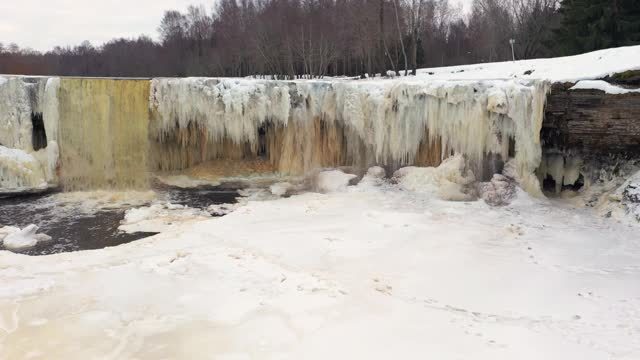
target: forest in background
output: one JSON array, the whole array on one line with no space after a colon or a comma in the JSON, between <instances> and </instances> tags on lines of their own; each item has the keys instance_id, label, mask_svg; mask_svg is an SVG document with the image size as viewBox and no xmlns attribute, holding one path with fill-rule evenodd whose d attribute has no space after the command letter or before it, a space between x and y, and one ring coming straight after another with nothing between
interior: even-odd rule
<instances>
[{"instance_id":1,"label":"forest in background","mask_svg":"<svg viewBox=\"0 0 640 360\"><path fill-rule=\"evenodd\" d=\"M610 47L640 44L640 0L474 0L470 11L466 13L446 0L218 0L211 10L201 6L191 6L184 12L173 10L166 11L158 26L159 42L145 35L134 39L114 39L97 47L86 41L74 47L57 47L44 54L0 39L0 74L81 76L133 77L192 76L271 76L279 78L319 77L340 75L361 76L365 74L412 73L418 68L511 60L512 52L509 40L514 39L515 59L522 59L570 55Z\"/></svg>"}]
</instances>

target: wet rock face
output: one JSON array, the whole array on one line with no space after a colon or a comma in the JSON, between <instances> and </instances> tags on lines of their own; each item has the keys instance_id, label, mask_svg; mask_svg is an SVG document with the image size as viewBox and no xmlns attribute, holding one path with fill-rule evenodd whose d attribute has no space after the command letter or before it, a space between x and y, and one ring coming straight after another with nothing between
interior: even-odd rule
<instances>
[{"instance_id":1,"label":"wet rock face","mask_svg":"<svg viewBox=\"0 0 640 360\"><path fill-rule=\"evenodd\" d=\"M566 152L588 154L617 154L640 155L640 93L614 94L607 94L600 90L590 89L568 90L574 84L554 84L548 97L545 112L545 117L541 133L543 148L550 149L556 149Z\"/></svg>"},{"instance_id":2,"label":"wet rock face","mask_svg":"<svg viewBox=\"0 0 640 360\"><path fill-rule=\"evenodd\" d=\"M34 150L37 151L43 148L47 148L47 138L46 133L43 116L42 112L31 112L32 130L32 145Z\"/></svg>"},{"instance_id":3,"label":"wet rock face","mask_svg":"<svg viewBox=\"0 0 640 360\"><path fill-rule=\"evenodd\" d=\"M623 199L628 202L635 204L639 204L640 206L640 179L637 180L639 181L634 182L630 182L623 191Z\"/></svg>"},{"instance_id":4,"label":"wet rock face","mask_svg":"<svg viewBox=\"0 0 640 360\"><path fill-rule=\"evenodd\" d=\"M622 198L621 202L627 213L638 221L640 221L640 172L637 172L622 185L622 186L617 190L621 192Z\"/></svg>"},{"instance_id":5,"label":"wet rock face","mask_svg":"<svg viewBox=\"0 0 640 360\"><path fill-rule=\"evenodd\" d=\"M621 73L617 73L606 77L602 80L615 84L626 86L640 87L640 70L630 70Z\"/></svg>"}]
</instances>

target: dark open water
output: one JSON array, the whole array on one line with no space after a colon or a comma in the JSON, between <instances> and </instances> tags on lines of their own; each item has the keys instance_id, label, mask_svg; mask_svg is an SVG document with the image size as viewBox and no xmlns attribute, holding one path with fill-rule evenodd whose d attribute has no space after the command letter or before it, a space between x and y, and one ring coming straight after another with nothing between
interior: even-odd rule
<instances>
[{"instance_id":1,"label":"dark open water","mask_svg":"<svg viewBox=\"0 0 640 360\"><path fill-rule=\"evenodd\" d=\"M0 226L14 226L22 228L30 224L36 224L40 228L38 233L45 233L53 238L51 242L39 243L36 247L19 252L30 255L45 255L57 253L101 248L119 245L150 236L156 233L139 233L129 234L118 231L118 227L128 207L104 208L89 211L80 203L60 203L53 194L33 194L0 199ZM212 204L235 203L238 195L237 190L219 187L207 186L189 189L164 186L158 186L155 190L160 197L172 203L191 207L204 209ZM150 203L136 205L145 206ZM0 245L0 250L4 248Z\"/></svg>"}]
</instances>

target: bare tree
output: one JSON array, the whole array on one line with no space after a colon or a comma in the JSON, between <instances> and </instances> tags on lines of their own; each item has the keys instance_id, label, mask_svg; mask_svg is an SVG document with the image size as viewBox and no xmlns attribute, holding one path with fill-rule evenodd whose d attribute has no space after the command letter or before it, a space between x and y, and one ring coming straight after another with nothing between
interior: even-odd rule
<instances>
[{"instance_id":1,"label":"bare tree","mask_svg":"<svg viewBox=\"0 0 640 360\"><path fill-rule=\"evenodd\" d=\"M85 43L72 47L57 47L44 54L13 44L0 45L0 73L111 76L232 76L267 75L277 78L322 77L328 75L374 75L391 69L399 76L404 61L404 74L416 74L418 68L487 61L507 60L511 56L508 38L517 38L516 52L519 58L554 55L547 43L559 21L558 0L474 0L471 13L463 14L461 8L449 5L448 0L219 0L210 11L202 6L191 6L184 12L172 10L165 12L158 26L159 43L147 37L111 40L99 46Z\"/></svg>"},{"instance_id":2,"label":"bare tree","mask_svg":"<svg viewBox=\"0 0 640 360\"><path fill-rule=\"evenodd\" d=\"M397 29L398 31L399 41L401 45L402 52L404 59L404 64L405 76L409 75L408 74L408 62L405 48L403 39L403 35L400 26L400 22L398 12L398 7L397 0L392 0L393 2L395 14Z\"/></svg>"}]
</instances>

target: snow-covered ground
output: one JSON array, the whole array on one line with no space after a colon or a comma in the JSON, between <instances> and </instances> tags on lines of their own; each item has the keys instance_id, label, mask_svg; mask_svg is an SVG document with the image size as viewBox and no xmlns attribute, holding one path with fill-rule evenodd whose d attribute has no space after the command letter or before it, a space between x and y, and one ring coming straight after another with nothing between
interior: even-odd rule
<instances>
[{"instance_id":1,"label":"snow-covered ground","mask_svg":"<svg viewBox=\"0 0 640 360\"><path fill-rule=\"evenodd\" d=\"M476 194L475 175L465 171L465 160L458 155L437 168L403 168L390 179L382 179L383 168L372 168L358 186L347 186L357 179L337 170L319 173L304 193L300 184L281 182L255 192L236 205L217 205L201 211L160 202L127 212L123 231L158 231L162 234L112 248L35 257L0 251L0 359L387 359L391 358L470 359L640 359L640 256L638 176L600 191L608 212L610 206L619 210L624 218L608 218L590 208L576 207L565 201L534 198L516 186L517 175L530 174L540 162L539 130L543 104L532 95L544 95L547 85L532 89L536 82L596 79L620 71L639 69L640 47L626 47L570 57L420 70L419 77L353 82L332 79L349 106L334 106L318 81L295 81L310 100L299 119L311 119L310 114L335 114L385 157L399 158L417 150L426 126L459 154L474 158L509 142L493 139L494 120L507 113L516 122L499 124L517 140L516 161L507 163L504 175L497 175ZM273 87L276 102L251 95L248 84L261 89L263 82L226 79L209 86L206 79L154 80L159 109L165 112L167 126L174 127L174 112L203 119L211 108L207 96L218 87L234 101L224 104L225 117L209 123L213 134L231 132L244 142L265 119L279 113L283 123L289 121L288 91ZM57 145L39 155L18 141L29 140L28 101L17 102L8 97L2 105L11 110L18 103L22 127L11 117L4 123L15 133L3 159L15 174L17 154L42 168L37 178L54 179ZM130 206L139 206L132 195L73 193L59 196L93 206L131 201ZM426 117L408 110L424 94L440 112ZM56 134L57 107L42 101L49 134ZM26 85L0 79L8 93L26 94ZM53 99L58 81L39 82L39 91ZM466 98L476 111L444 111ZM579 85L619 91L596 82ZM5 239L19 230L4 228ZM181 86L202 97L186 96ZM290 157L304 153L291 147ZM258 105L251 108L243 106L252 100ZM209 213L229 215L210 219Z\"/></svg>"},{"instance_id":2,"label":"snow-covered ground","mask_svg":"<svg viewBox=\"0 0 640 360\"><path fill-rule=\"evenodd\" d=\"M608 94L617 94L640 93L640 89L630 89L624 88L610 84L605 81L601 80L581 80L574 85L568 90L589 89L595 89L600 90Z\"/></svg>"},{"instance_id":3,"label":"snow-covered ground","mask_svg":"<svg viewBox=\"0 0 640 360\"><path fill-rule=\"evenodd\" d=\"M640 46L630 46L600 50L573 56L542 59L521 60L508 62L485 63L468 65L432 68L418 69L418 76L430 79L464 80L511 79L515 78L545 80L556 82L575 82L579 80L587 80L603 78L609 75L626 71L640 69Z\"/></svg>"},{"instance_id":4,"label":"snow-covered ground","mask_svg":"<svg viewBox=\"0 0 640 360\"><path fill-rule=\"evenodd\" d=\"M505 207L492 207L481 201L457 202L441 200L431 192L410 191L399 181L396 185L378 178L379 167L355 187L334 186L335 191L324 194L311 192L277 200L251 201L228 215L174 228L156 236L114 248L41 257L30 257L0 251L0 359L386 359L395 358L476 359L639 359L640 351L640 240L636 228L549 200L534 199L519 189L516 200Z\"/></svg>"}]
</instances>

